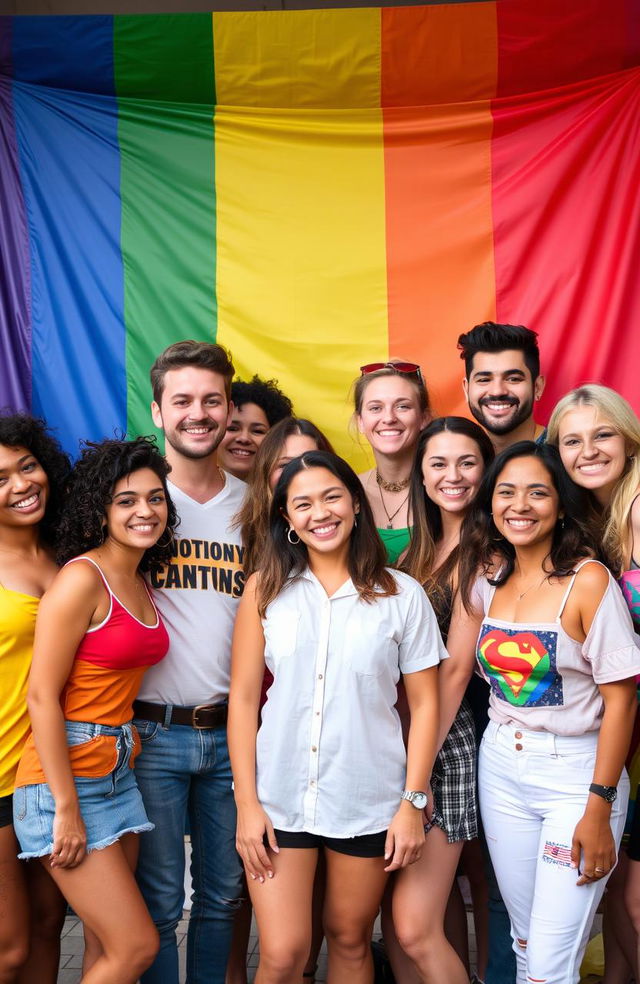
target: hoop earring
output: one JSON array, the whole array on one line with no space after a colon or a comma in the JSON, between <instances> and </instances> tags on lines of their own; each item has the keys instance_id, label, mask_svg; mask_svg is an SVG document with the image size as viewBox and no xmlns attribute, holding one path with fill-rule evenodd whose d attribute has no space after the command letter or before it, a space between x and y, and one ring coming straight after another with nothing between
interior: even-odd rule
<instances>
[{"instance_id":1,"label":"hoop earring","mask_svg":"<svg viewBox=\"0 0 640 984\"><path fill-rule=\"evenodd\" d=\"M291 545L295 545L299 543L300 539L294 529L290 525L286 535L288 540ZM295 539L292 539L292 533L294 537L295 535Z\"/></svg>"},{"instance_id":2,"label":"hoop earring","mask_svg":"<svg viewBox=\"0 0 640 984\"><path fill-rule=\"evenodd\" d=\"M174 545L176 539L174 530L169 531L166 527L162 535L158 540L155 545L163 549ZM169 537L166 543L161 543L162 537L169 532Z\"/></svg>"}]
</instances>

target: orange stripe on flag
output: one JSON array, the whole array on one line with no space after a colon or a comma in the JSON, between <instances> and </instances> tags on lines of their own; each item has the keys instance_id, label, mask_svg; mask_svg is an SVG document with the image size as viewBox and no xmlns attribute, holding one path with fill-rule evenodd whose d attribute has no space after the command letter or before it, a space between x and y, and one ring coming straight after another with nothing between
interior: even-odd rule
<instances>
[{"instance_id":1,"label":"orange stripe on flag","mask_svg":"<svg viewBox=\"0 0 640 984\"><path fill-rule=\"evenodd\" d=\"M476 323L495 316L495 284L491 198L491 98L495 92L497 68L496 14L493 2L416 8L398 8L382 10L382 82L385 158L386 213L390 355L417 360L424 367L437 412L459 412L465 407L461 397L462 370L456 347L457 335Z\"/></svg>"}]
</instances>

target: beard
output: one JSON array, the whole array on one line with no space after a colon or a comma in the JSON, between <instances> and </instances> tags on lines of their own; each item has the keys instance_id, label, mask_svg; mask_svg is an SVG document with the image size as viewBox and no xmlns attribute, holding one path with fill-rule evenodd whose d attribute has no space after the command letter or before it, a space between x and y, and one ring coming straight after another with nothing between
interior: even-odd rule
<instances>
[{"instance_id":1,"label":"beard","mask_svg":"<svg viewBox=\"0 0 640 984\"><path fill-rule=\"evenodd\" d=\"M217 427L209 431L209 440L206 444L195 447L191 445L183 438L180 430L176 430L169 432L165 432L165 439L172 449L182 456L191 460L199 460L210 456L218 447L226 433L225 429L221 427Z\"/></svg>"},{"instance_id":2,"label":"beard","mask_svg":"<svg viewBox=\"0 0 640 984\"><path fill-rule=\"evenodd\" d=\"M496 420L486 414L484 404L491 402L497 402L488 398L483 398L476 404L469 404L469 408L474 418L486 431L497 436L511 433L531 417L533 410L533 398L528 399L522 403L513 399L506 399L502 402L510 403L516 410L511 416Z\"/></svg>"}]
</instances>

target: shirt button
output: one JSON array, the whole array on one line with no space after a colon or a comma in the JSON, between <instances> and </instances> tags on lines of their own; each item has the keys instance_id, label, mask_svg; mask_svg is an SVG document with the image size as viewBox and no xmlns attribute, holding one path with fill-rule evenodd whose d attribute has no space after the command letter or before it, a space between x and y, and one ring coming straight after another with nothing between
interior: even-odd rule
<instances>
[{"instance_id":1,"label":"shirt button","mask_svg":"<svg viewBox=\"0 0 640 984\"><path fill-rule=\"evenodd\" d=\"M522 750L523 750L523 748L522 744L516 743L515 745L515 749L519 751Z\"/></svg>"},{"instance_id":2,"label":"shirt button","mask_svg":"<svg viewBox=\"0 0 640 984\"><path fill-rule=\"evenodd\" d=\"M321 680L323 679L323 675L322 674L318 674L318 679Z\"/></svg>"},{"instance_id":3,"label":"shirt button","mask_svg":"<svg viewBox=\"0 0 640 984\"><path fill-rule=\"evenodd\" d=\"M311 780L310 782L310 786L315 786L315 780Z\"/></svg>"},{"instance_id":4,"label":"shirt button","mask_svg":"<svg viewBox=\"0 0 640 984\"><path fill-rule=\"evenodd\" d=\"M517 739L522 739L522 734L520 731L516 731L514 737Z\"/></svg>"},{"instance_id":5,"label":"shirt button","mask_svg":"<svg viewBox=\"0 0 640 984\"><path fill-rule=\"evenodd\" d=\"M312 746L311 749L313 753L317 752L317 746Z\"/></svg>"}]
</instances>

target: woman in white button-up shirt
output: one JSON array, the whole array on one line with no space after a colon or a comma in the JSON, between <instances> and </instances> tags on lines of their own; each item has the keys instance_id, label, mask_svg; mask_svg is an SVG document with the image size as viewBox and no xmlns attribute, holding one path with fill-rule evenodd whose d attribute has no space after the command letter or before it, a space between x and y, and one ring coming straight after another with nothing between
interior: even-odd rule
<instances>
[{"instance_id":1,"label":"woman in white button-up shirt","mask_svg":"<svg viewBox=\"0 0 640 984\"><path fill-rule=\"evenodd\" d=\"M329 951L329 980L371 984L373 973L368 943L388 874L418 859L425 839L422 796L401 797L427 790L435 750L438 719L436 665L445 654L433 612L416 580L385 568L385 557L362 486L347 463L326 452L309 452L287 465L275 491L270 520L270 537L262 568L247 584L236 622L228 730L238 812L237 846L245 864L260 935L260 984L297 984L310 946L312 885L319 849L324 848L327 870L324 922ZM407 755L395 706L399 675L403 675L412 714ZM265 662L275 676L257 733L258 704Z\"/></svg>"}]
</instances>

